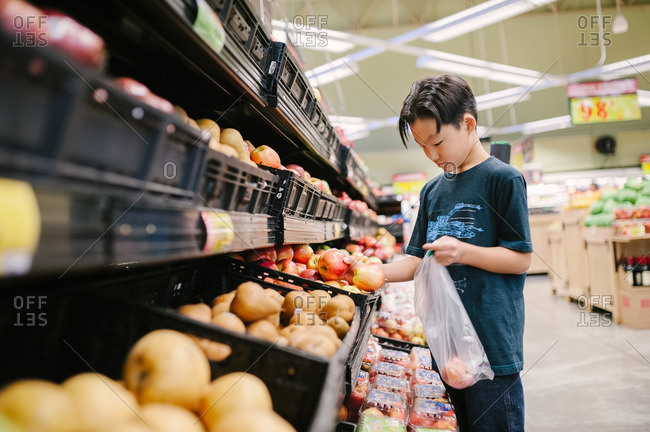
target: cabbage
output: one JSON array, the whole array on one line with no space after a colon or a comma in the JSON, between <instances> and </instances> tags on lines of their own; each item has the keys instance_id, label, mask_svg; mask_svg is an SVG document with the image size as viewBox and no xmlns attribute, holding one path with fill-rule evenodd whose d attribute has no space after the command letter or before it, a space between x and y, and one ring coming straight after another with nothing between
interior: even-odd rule
<instances>
[{"instance_id":1,"label":"cabbage","mask_svg":"<svg viewBox=\"0 0 650 432\"><path fill-rule=\"evenodd\" d=\"M605 203L602 201L594 201L590 206L590 212L593 216L594 215L602 213L604 206Z\"/></svg>"},{"instance_id":2,"label":"cabbage","mask_svg":"<svg viewBox=\"0 0 650 432\"><path fill-rule=\"evenodd\" d=\"M637 198L637 193L635 190L629 189L625 189L625 188L618 191L615 196L614 199L619 202L628 202L634 204Z\"/></svg>"},{"instance_id":3,"label":"cabbage","mask_svg":"<svg viewBox=\"0 0 650 432\"><path fill-rule=\"evenodd\" d=\"M629 189L636 191L642 189L643 185L644 182L642 177L628 177L624 185L624 188Z\"/></svg>"}]
</instances>

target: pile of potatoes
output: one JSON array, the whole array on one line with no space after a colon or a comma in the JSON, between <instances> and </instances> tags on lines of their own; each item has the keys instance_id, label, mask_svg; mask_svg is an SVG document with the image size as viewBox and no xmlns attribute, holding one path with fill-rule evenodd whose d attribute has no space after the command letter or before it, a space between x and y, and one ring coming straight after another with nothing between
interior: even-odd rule
<instances>
[{"instance_id":1,"label":"pile of potatoes","mask_svg":"<svg viewBox=\"0 0 650 432\"><path fill-rule=\"evenodd\" d=\"M121 381L117 381L99 373L89 372L75 375L60 384L38 379L19 380L0 390L0 429L4 432L32 431L37 432L185 432L296 432L292 426L273 410L272 401L268 388L258 377L244 372L234 372L212 380L209 361L199 347L189 336L173 330L161 329L146 334L137 341L130 350L125 361Z\"/></svg>"},{"instance_id":2,"label":"pile of potatoes","mask_svg":"<svg viewBox=\"0 0 650 432\"><path fill-rule=\"evenodd\" d=\"M209 147L214 150L233 157L253 166L258 166L251 160L250 153L254 148L250 142L243 139L242 135L238 130L231 128L221 129L215 121L205 118L197 120L191 119L181 107L175 106L174 109L183 119L186 124L202 130L202 135L209 134Z\"/></svg>"},{"instance_id":3,"label":"pile of potatoes","mask_svg":"<svg viewBox=\"0 0 650 432\"><path fill-rule=\"evenodd\" d=\"M238 333L243 333L284 346L294 347L313 354L329 358L334 355L348 331L355 312L355 303L349 296L341 294L331 297L329 293L323 290L305 291L291 291L285 296L270 288L265 289L255 282L243 282L234 291L218 296L213 302L212 308L204 303L190 304L179 307L178 312L188 317L207 323L211 323ZM210 360L221 361L227 358L231 353L231 349L228 345L199 338L194 338Z\"/></svg>"}]
</instances>

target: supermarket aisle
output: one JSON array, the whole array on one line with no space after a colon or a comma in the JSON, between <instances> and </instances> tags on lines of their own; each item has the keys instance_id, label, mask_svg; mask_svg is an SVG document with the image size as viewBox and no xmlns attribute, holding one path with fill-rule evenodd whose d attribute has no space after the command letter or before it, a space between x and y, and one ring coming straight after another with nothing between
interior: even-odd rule
<instances>
[{"instance_id":1,"label":"supermarket aisle","mask_svg":"<svg viewBox=\"0 0 650 432\"><path fill-rule=\"evenodd\" d=\"M637 330L612 323L608 326L602 314L581 311L576 303L569 303L563 297L552 295L548 276L528 276L525 288L527 322L525 332L525 366L522 374L526 398L526 432L579 431L646 432L650 430L650 330Z\"/></svg>"}]
</instances>

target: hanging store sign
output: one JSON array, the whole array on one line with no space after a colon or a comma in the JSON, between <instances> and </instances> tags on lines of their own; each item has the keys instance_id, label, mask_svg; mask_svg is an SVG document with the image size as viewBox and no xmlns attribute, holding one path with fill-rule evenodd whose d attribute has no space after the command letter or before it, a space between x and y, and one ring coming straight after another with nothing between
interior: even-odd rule
<instances>
[{"instance_id":1,"label":"hanging store sign","mask_svg":"<svg viewBox=\"0 0 650 432\"><path fill-rule=\"evenodd\" d=\"M567 86L567 95L569 99L569 107L571 119L573 125L622 121L641 120L641 113L637 96L638 84L636 79L622 79L618 80L597 82L574 83Z\"/></svg>"}]
</instances>

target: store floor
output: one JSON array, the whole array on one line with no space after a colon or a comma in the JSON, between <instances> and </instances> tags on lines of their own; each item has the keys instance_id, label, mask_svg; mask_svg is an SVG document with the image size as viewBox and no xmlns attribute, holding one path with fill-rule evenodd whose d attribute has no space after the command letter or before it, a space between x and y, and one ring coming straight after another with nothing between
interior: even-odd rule
<instances>
[{"instance_id":1,"label":"store floor","mask_svg":"<svg viewBox=\"0 0 650 432\"><path fill-rule=\"evenodd\" d=\"M526 401L526 432L574 431L597 432L605 431L618 432L650 432L650 330L638 330L608 322L603 314L580 310L576 302L568 302L565 297L552 294L548 276L533 275L527 277L525 288L526 310L526 322L524 346L525 364L522 374Z\"/></svg>"}]
</instances>

